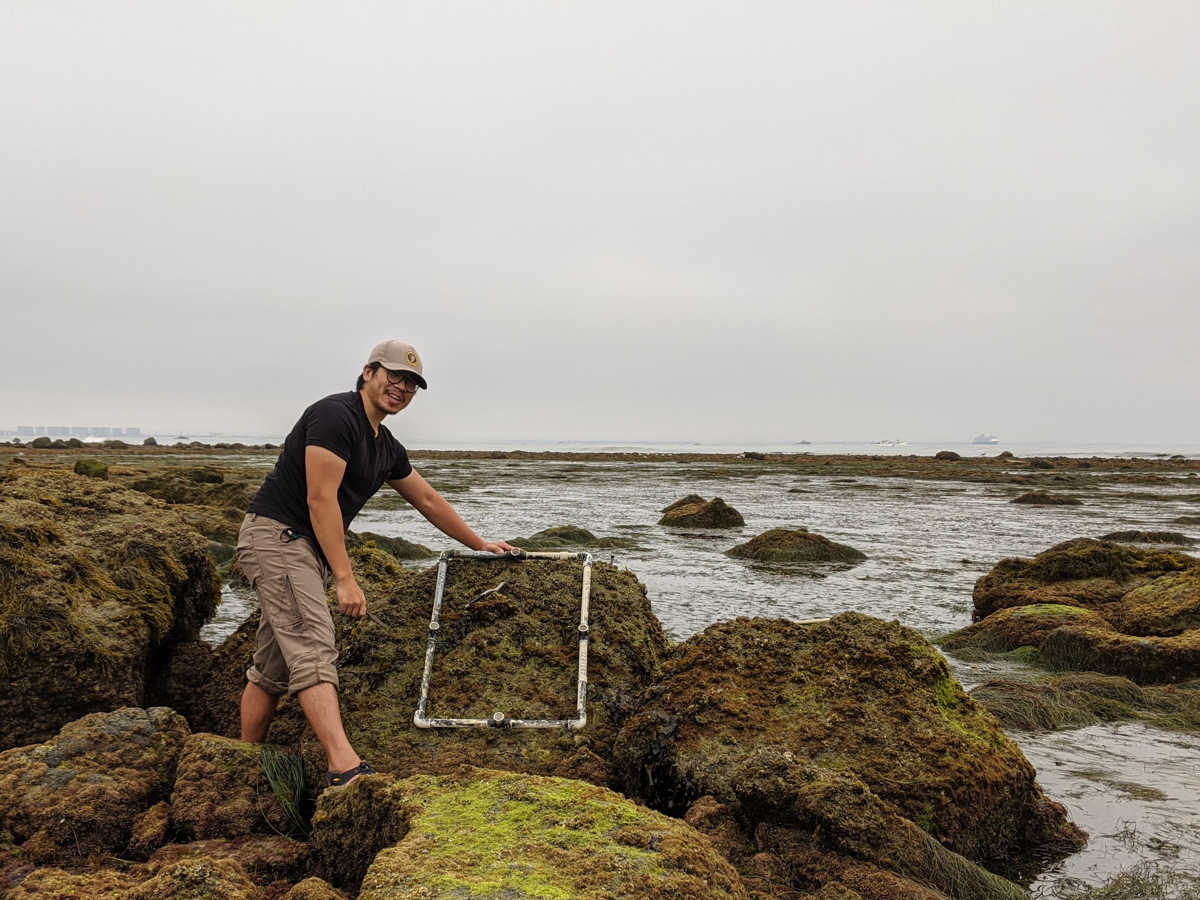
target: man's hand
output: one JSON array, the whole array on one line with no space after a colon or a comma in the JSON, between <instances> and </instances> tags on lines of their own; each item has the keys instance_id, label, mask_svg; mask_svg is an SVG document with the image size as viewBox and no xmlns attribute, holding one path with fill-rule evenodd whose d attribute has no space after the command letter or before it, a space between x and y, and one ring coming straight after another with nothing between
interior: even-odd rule
<instances>
[{"instance_id":1,"label":"man's hand","mask_svg":"<svg viewBox=\"0 0 1200 900\"><path fill-rule=\"evenodd\" d=\"M365 596L352 575L336 580L336 592L338 600L338 609L341 614L355 618L361 618L367 614L367 608Z\"/></svg>"},{"instance_id":2,"label":"man's hand","mask_svg":"<svg viewBox=\"0 0 1200 900\"><path fill-rule=\"evenodd\" d=\"M485 542L482 546L478 548L480 552L503 553L508 551L518 549L505 542L502 541L498 542Z\"/></svg>"}]
</instances>

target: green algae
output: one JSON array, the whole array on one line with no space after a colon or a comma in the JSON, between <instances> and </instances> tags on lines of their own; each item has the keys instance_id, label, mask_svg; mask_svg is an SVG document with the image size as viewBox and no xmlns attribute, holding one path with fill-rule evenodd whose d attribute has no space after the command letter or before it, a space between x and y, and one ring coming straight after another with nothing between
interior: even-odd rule
<instances>
[{"instance_id":1,"label":"green algae","mask_svg":"<svg viewBox=\"0 0 1200 900\"><path fill-rule=\"evenodd\" d=\"M384 775L363 779L344 791L323 795L314 824L314 838L331 882L354 888L362 870L360 900L391 898L520 897L562 900L569 898L660 900L683 896L700 900L745 900L746 895L732 867L715 852L707 840L684 823L642 808L617 794L574 780L465 768L451 775L411 777L394 783ZM345 860L339 851L345 844L366 845L370 865Z\"/></svg>"}]
</instances>

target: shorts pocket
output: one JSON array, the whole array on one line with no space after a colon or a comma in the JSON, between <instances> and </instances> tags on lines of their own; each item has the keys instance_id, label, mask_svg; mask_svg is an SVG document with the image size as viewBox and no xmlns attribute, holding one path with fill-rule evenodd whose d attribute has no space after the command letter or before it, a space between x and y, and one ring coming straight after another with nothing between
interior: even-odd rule
<instances>
[{"instance_id":1,"label":"shorts pocket","mask_svg":"<svg viewBox=\"0 0 1200 900\"><path fill-rule=\"evenodd\" d=\"M261 578L256 586L262 612L273 629L277 631L291 629L302 621L302 614L289 577L287 573Z\"/></svg>"}]
</instances>

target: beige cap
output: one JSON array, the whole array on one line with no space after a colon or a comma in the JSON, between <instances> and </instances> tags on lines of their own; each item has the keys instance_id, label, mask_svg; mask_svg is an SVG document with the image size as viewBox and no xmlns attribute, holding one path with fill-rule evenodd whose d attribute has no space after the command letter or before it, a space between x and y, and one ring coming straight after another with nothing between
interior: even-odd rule
<instances>
[{"instance_id":1,"label":"beige cap","mask_svg":"<svg viewBox=\"0 0 1200 900\"><path fill-rule=\"evenodd\" d=\"M423 363L418 353L410 344L397 340L389 340L376 345L367 361L367 366L377 362L383 367L393 371L406 371L415 375L415 379L422 388L427 388L427 384L423 376Z\"/></svg>"}]
</instances>

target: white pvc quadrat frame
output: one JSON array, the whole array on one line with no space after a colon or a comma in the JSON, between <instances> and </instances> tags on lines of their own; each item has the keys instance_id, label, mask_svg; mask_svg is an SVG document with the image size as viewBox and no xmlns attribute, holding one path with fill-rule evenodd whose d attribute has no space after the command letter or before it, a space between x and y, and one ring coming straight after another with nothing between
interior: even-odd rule
<instances>
[{"instance_id":1,"label":"white pvc quadrat frame","mask_svg":"<svg viewBox=\"0 0 1200 900\"><path fill-rule=\"evenodd\" d=\"M582 729L586 723L587 663L589 632L588 622L592 564L592 555L585 552L531 552L515 550L503 553L457 550L447 550L440 555L433 607L429 628L425 661L419 703L413 719L418 728L560 728L574 731ZM487 719L447 717L430 717L426 715L433 663L439 630L439 616L446 582L448 563L450 559L479 560L520 559L577 560L583 562L580 617L577 630L579 638L578 658L577 706L576 717L564 719L531 719L511 717L499 710Z\"/></svg>"}]
</instances>

